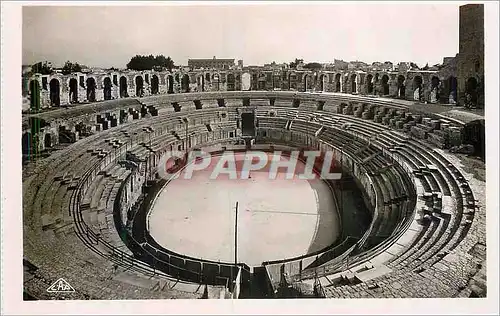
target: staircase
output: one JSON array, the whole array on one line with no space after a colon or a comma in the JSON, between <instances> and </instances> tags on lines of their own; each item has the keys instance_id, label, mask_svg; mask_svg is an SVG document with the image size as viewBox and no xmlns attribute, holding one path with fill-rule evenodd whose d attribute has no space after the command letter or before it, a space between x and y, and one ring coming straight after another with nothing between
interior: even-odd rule
<instances>
[{"instance_id":1,"label":"staircase","mask_svg":"<svg viewBox=\"0 0 500 316\"><path fill-rule=\"evenodd\" d=\"M240 299L265 299L274 298L274 293L273 293L271 284L269 280L267 272L265 267L255 267L253 272L251 275L250 282L248 286L242 288L240 294Z\"/></svg>"}]
</instances>

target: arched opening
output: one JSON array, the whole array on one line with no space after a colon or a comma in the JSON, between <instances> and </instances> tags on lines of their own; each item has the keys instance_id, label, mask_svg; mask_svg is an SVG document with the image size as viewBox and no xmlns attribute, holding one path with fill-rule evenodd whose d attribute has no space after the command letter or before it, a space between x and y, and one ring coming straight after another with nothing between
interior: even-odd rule
<instances>
[{"instance_id":1,"label":"arched opening","mask_svg":"<svg viewBox=\"0 0 500 316\"><path fill-rule=\"evenodd\" d=\"M341 78L341 74L336 74L335 79L335 92L339 92L340 94L341 90L341 81L342 83Z\"/></svg>"},{"instance_id":2,"label":"arched opening","mask_svg":"<svg viewBox=\"0 0 500 316\"><path fill-rule=\"evenodd\" d=\"M92 77L88 77L86 81L87 92L86 90L87 97L87 101L91 102L95 102L96 100L96 83L94 78Z\"/></svg>"},{"instance_id":3,"label":"arched opening","mask_svg":"<svg viewBox=\"0 0 500 316\"><path fill-rule=\"evenodd\" d=\"M357 93L357 76L358 75L355 74L351 75L351 93Z\"/></svg>"},{"instance_id":4,"label":"arched opening","mask_svg":"<svg viewBox=\"0 0 500 316\"><path fill-rule=\"evenodd\" d=\"M445 97L449 98L445 101L451 104L455 104L457 99L457 78L452 76L450 76L447 81L448 91L449 91L447 96Z\"/></svg>"},{"instance_id":5,"label":"arched opening","mask_svg":"<svg viewBox=\"0 0 500 316\"><path fill-rule=\"evenodd\" d=\"M405 97L405 78L403 75L399 75L397 80L398 94L397 96L400 98L404 99Z\"/></svg>"},{"instance_id":6,"label":"arched opening","mask_svg":"<svg viewBox=\"0 0 500 316\"><path fill-rule=\"evenodd\" d=\"M206 81L209 82L211 81L210 73L206 73L205 78Z\"/></svg>"},{"instance_id":7,"label":"arched opening","mask_svg":"<svg viewBox=\"0 0 500 316\"><path fill-rule=\"evenodd\" d=\"M151 77L151 94L158 94L159 92L159 79L157 75L153 74Z\"/></svg>"},{"instance_id":8,"label":"arched opening","mask_svg":"<svg viewBox=\"0 0 500 316\"><path fill-rule=\"evenodd\" d=\"M373 80L373 76L372 74L368 74L366 80L366 88L367 94L373 94L373 87L374 89Z\"/></svg>"},{"instance_id":9,"label":"arched opening","mask_svg":"<svg viewBox=\"0 0 500 316\"><path fill-rule=\"evenodd\" d=\"M257 84L257 90L265 90L266 84L265 74L264 73L260 73L256 75L258 76L256 80Z\"/></svg>"},{"instance_id":10,"label":"arched opening","mask_svg":"<svg viewBox=\"0 0 500 316\"><path fill-rule=\"evenodd\" d=\"M434 76L431 79L431 89L433 88L437 88L439 85L440 81L438 77Z\"/></svg>"},{"instance_id":11,"label":"arched opening","mask_svg":"<svg viewBox=\"0 0 500 316\"><path fill-rule=\"evenodd\" d=\"M389 85L388 83L389 79L388 75L383 75L381 80L382 82L382 95L389 95Z\"/></svg>"},{"instance_id":12,"label":"arched opening","mask_svg":"<svg viewBox=\"0 0 500 316\"><path fill-rule=\"evenodd\" d=\"M120 79L119 85L120 91L120 98L123 98L128 97L128 88L127 79L125 76L121 76Z\"/></svg>"},{"instance_id":13,"label":"arched opening","mask_svg":"<svg viewBox=\"0 0 500 316\"><path fill-rule=\"evenodd\" d=\"M52 146L52 138L50 133L46 133L48 134L45 134L44 139L44 147L45 149L53 147Z\"/></svg>"},{"instance_id":14,"label":"arched opening","mask_svg":"<svg viewBox=\"0 0 500 316\"><path fill-rule=\"evenodd\" d=\"M212 78L213 86L214 86L216 91L219 91L219 75L217 74L213 74Z\"/></svg>"},{"instance_id":15,"label":"arched opening","mask_svg":"<svg viewBox=\"0 0 500 316\"><path fill-rule=\"evenodd\" d=\"M182 87L182 92L189 92L189 86L190 82L189 75L185 74L182 76L181 89Z\"/></svg>"},{"instance_id":16,"label":"arched opening","mask_svg":"<svg viewBox=\"0 0 500 316\"><path fill-rule=\"evenodd\" d=\"M167 80L168 89L167 92L169 94L173 94L174 92L174 77L172 75L168 75Z\"/></svg>"},{"instance_id":17,"label":"arched opening","mask_svg":"<svg viewBox=\"0 0 500 316\"><path fill-rule=\"evenodd\" d=\"M103 88L104 100L111 100L112 98L112 82L110 77L105 77L104 80L103 84Z\"/></svg>"},{"instance_id":18,"label":"arched opening","mask_svg":"<svg viewBox=\"0 0 500 316\"><path fill-rule=\"evenodd\" d=\"M473 77L471 77L467 79L465 90L465 106L468 107L476 107L478 102L478 96L477 92L478 84L477 79Z\"/></svg>"},{"instance_id":19,"label":"arched opening","mask_svg":"<svg viewBox=\"0 0 500 316\"><path fill-rule=\"evenodd\" d=\"M60 83L58 79L53 78L49 83L50 97L50 104L56 106L60 106Z\"/></svg>"},{"instance_id":20,"label":"arched opening","mask_svg":"<svg viewBox=\"0 0 500 316\"><path fill-rule=\"evenodd\" d=\"M206 78L202 75L197 77L197 82L198 90L203 92L204 91L205 91L204 83L205 79L203 78Z\"/></svg>"},{"instance_id":21,"label":"arched opening","mask_svg":"<svg viewBox=\"0 0 500 316\"><path fill-rule=\"evenodd\" d=\"M476 120L469 122L464 126L463 133L463 143L473 145L474 149L474 153L472 154L479 156L484 162L485 158L485 122L484 118L479 120Z\"/></svg>"},{"instance_id":22,"label":"arched opening","mask_svg":"<svg viewBox=\"0 0 500 316\"><path fill-rule=\"evenodd\" d=\"M422 85L423 81L421 76L415 76L413 80L413 99L416 101L420 101L422 98L422 93L423 95L422 89Z\"/></svg>"},{"instance_id":23,"label":"arched opening","mask_svg":"<svg viewBox=\"0 0 500 316\"><path fill-rule=\"evenodd\" d=\"M69 95L70 103L77 103L78 101L78 83L76 79L75 78L71 78L69 82Z\"/></svg>"},{"instance_id":24,"label":"arched opening","mask_svg":"<svg viewBox=\"0 0 500 316\"><path fill-rule=\"evenodd\" d=\"M437 103L439 99L439 91L440 81L438 77L434 76L431 79L431 85L430 100L428 100L432 103Z\"/></svg>"},{"instance_id":25,"label":"arched opening","mask_svg":"<svg viewBox=\"0 0 500 316\"><path fill-rule=\"evenodd\" d=\"M295 91L297 91L299 87L297 85L297 74L295 72L291 72L289 76L289 89Z\"/></svg>"},{"instance_id":26,"label":"arched opening","mask_svg":"<svg viewBox=\"0 0 500 316\"><path fill-rule=\"evenodd\" d=\"M319 87L320 91L324 91L325 87L325 83L326 75L322 74L319 78Z\"/></svg>"},{"instance_id":27,"label":"arched opening","mask_svg":"<svg viewBox=\"0 0 500 316\"><path fill-rule=\"evenodd\" d=\"M309 77L308 74L305 74L304 77L304 90L305 92L308 91L310 83Z\"/></svg>"},{"instance_id":28,"label":"arched opening","mask_svg":"<svg viewBox=\"0 0 500 316\"><path fill-rule=\"evenodd\" d=\"M142 77L143 76L136 76L135 79L135 92L137 97L143 97L144 95L144 81Z\"/></svg>"},{"instance_id":29,"label":"arched opening","mask_svg":"<svg viewBox=\"0 0 500 316\"><path fill-rule=\"evenodd\" d=\"M237 91L241 91L241 75L239 74L237 74L235 78L235 90Z\"/></svg>"},{"instance_id":30,"label":"arched opening","mask_svg":"<svg viewBox=\"0 0 500 316\"><path fill-rule=\"evenodd\" d=\"M234 91L235 89L235 79L234 74L230 73L227 76L227 90L230 91Z\"/></svg>"},{"instance_id":31,"label":"arched opening","mask_svg":"<svg viewBox=\"0 0 500 316\"><path fill-rule=\"evenodd\" d=\"M243 73L241 77L241 84L242 90L247 91L249 91L251 87L251 77L250 73Z\"/></svg>"}]
</instances>

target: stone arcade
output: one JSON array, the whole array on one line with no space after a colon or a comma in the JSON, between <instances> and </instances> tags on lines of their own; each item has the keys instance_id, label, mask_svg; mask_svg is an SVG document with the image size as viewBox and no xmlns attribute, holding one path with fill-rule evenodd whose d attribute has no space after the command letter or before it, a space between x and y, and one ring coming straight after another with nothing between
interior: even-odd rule
<instances>
[{"instance_id":1,"label":"stone arcade","mask_svg":"<svg viewBox=\"0 0 500 316\"><path fill-rule=\"evenodd\" d=\"M456 77L448 71L427 71L419 70L384 72L351 71L347 72L291 70L264 70L192 71L186 72L182 71L166 72L144 71L140 72L130 71L94 73L76 73L68 75L44 75L36 74L31 77L28 85L31 110L130 97L142 97L151 95L195 92L263 90L268 91L333 92L387 97L432 103L454 104L459 93L456 88Z\"/></svg>"}]
</instances>

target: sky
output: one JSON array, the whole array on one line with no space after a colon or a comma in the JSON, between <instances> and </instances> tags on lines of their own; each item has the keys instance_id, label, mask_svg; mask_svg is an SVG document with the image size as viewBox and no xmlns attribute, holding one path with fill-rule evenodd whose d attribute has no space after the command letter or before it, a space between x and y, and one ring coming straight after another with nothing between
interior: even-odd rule
<instances>
[{"instance_id":1,"label":"sky","mask_svg":"<svg viewBox=\"0 0 500 316\"><path fill-rule=\"evenodd\" d=\"M228 3L205 5L185 3L175 5L105 6L23 6L23 64L32 64L39 61L50 61L56 66L61 66L68 60L92 67L124 67L133 55L170 55L176 65L187 65L188 58L226 58L243 59L245 65L260 65L274 61L278 63L293 61L297 57L309 62L333 62L334 58L349 61L359 60L370 63L377 61L414 61L420 66L442 63L443 57L452 57L458 53L459 3L388 3L382 4L353 2L340 4L320 3L266 4L258 3L241 5Z\"/></svg>"}]
</instances>

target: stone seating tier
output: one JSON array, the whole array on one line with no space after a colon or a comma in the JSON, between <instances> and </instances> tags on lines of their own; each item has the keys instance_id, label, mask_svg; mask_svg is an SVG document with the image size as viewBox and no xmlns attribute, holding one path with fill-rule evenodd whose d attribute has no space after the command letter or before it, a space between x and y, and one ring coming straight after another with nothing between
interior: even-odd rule
<instances>
[{"instance_id":1,"label":"stone seating tier","mask_svg":"<svg viewBox=\"0 0 500 316\"><path fill-rule=\"evenodd\" d=\"M405 160L409 164L417 162L421 164L420 168L421 167L434 163L439 171L432 171L424 176L424 178L428 178L429 188L430 186L430 191L436 191L436 189L443 192L446 197L446 185L447 181L452 181L452 185L449 190L452 195L462 194L466 190L456 184L458 180L458 176L451 172L446 172L448 167L440 163L438 166L434 160L435 159L439 160L441 158L435 158L442 156L432 153L430 157L426 156L415 157L414 152L410 149L407 156L404 156L403 160ZM434 233L429 237L430 243L426 246L421 249L428 249L426 250L422 250L422 254L427 252L432 253L436 251L447 251L458 243L463 236L459 236L460 234L453 233L455 228L457 228L455 232L459 232L459 228L465 227L461 225L465 220L465 216L460 216L464 218L464 221L463 221L456 216L455 218L452 218L451 225L451 229L447 230L447 233L440 233L446 225L442 224L438 224L436 228L434 229ZM436 130L435 129L438 123L432 121L427 119L422 118L422 125L426 125L429 127L434 128L434 134L441 137L448 127L442 123L439 125L440 129ZM390 144L393 137L389 137L379 136L378 142L374 142L378 146L387 147L388 144ZM363 127L360 127L361 124L370 124L363 122L358 125L354 124L354 128L347 129L347 133L351 133L357 129L363 130ZM425 132L424 126L417 126L418 119L415 119L415 125L411 125L410 132L411 133L415 127L422 130ZM384 178L384 176L381 176L382 182L393 184L394 178ZM378 159L373 158L373 167L380 167ZM40 192L40 196L43 196L43 191L47 192L51 185L44 185L45 189ZM60 196L64 190L59 190L59 187L54 195ZM438 222L443 223L445 222L444 219L439 217L439 214L433 218L439 218ZM366 136L370 135L370 133L358 131L361 136ZM397 121L393 121L394 127L401 128L397 126L399 121L395 120ZM392 115L401 117L401 113L398 114L393 112ZM352 116L352 121L356 122L357 118ZM393 208L391 207L387 214L392 214L391 212ZM346 140L342 140L340 144L344 145ZM297 113L296 111L295 114L291 114L292 117L296 117ZM108 202L111 198L111 192L108 197ZM417 267L420 263L414 261ZM409 150L405 145L404 150ZM359 149L359 147L351 146L351 147ZM391 189L385 189L389 191L389 197ZM426 258L423 254L420 258ZM422 148L417 147L419 152ZM439 236L443 236L446 238L439 238ZM410 121L410 123L404 123L409 124L414 121ZM370 159L369 163L371 164L372 162ZM449 210L445 210L445 214ZM374 118L376 121L376 114ZM372 126L378 126L376 124ZM384 174L386 176L390 174ZM31 183L34 180L30 180ZM392 191L395 185L394 183ZM397 194L394 191L393 194ZM450 207L444 207L448 209ZM301 125L297 125L296 128L299 126ZM291 115L287 113L286 115ZM110 132L106 131L105 133ZM462 213L462 210L459 211ZM450 213L453 214L453 211ZM441 204L445 205L444 203ZM429 230L432 231L433 229Z\"/></svg>"},{"instance_id":2,"label":"stone seating tier","mask_svg":"<svg viewBox=\"0 0 500 316\"><path fill-rule=\"evenodd\" d=\"M444 190L444 191L448 191L450 189L446 189L447 186L446 183L442 177L441 173L436 173L435 177L431 177L430 180L433 184L435 189L439 188L440 187L445 188ZM422 167L429 163L425 158L421 157L421 159L424 159L424 163L420 162L421 166ZM437 241L430 244L432 245L428 247L430 249L434 247L435 248L438 243ZM439 234L443 235L442 231L445 229L441 228L446 226L442 225L440 229L437 229L438 232L439 230ZM431 124L434 123L427 120L426 119L427 123ZM432 190L430 186L429 184L429 190ZM437 240L439 240L439 238L433 237ZM438 221L441 222L441 220Z\"/></svg>"}]
</instances>

